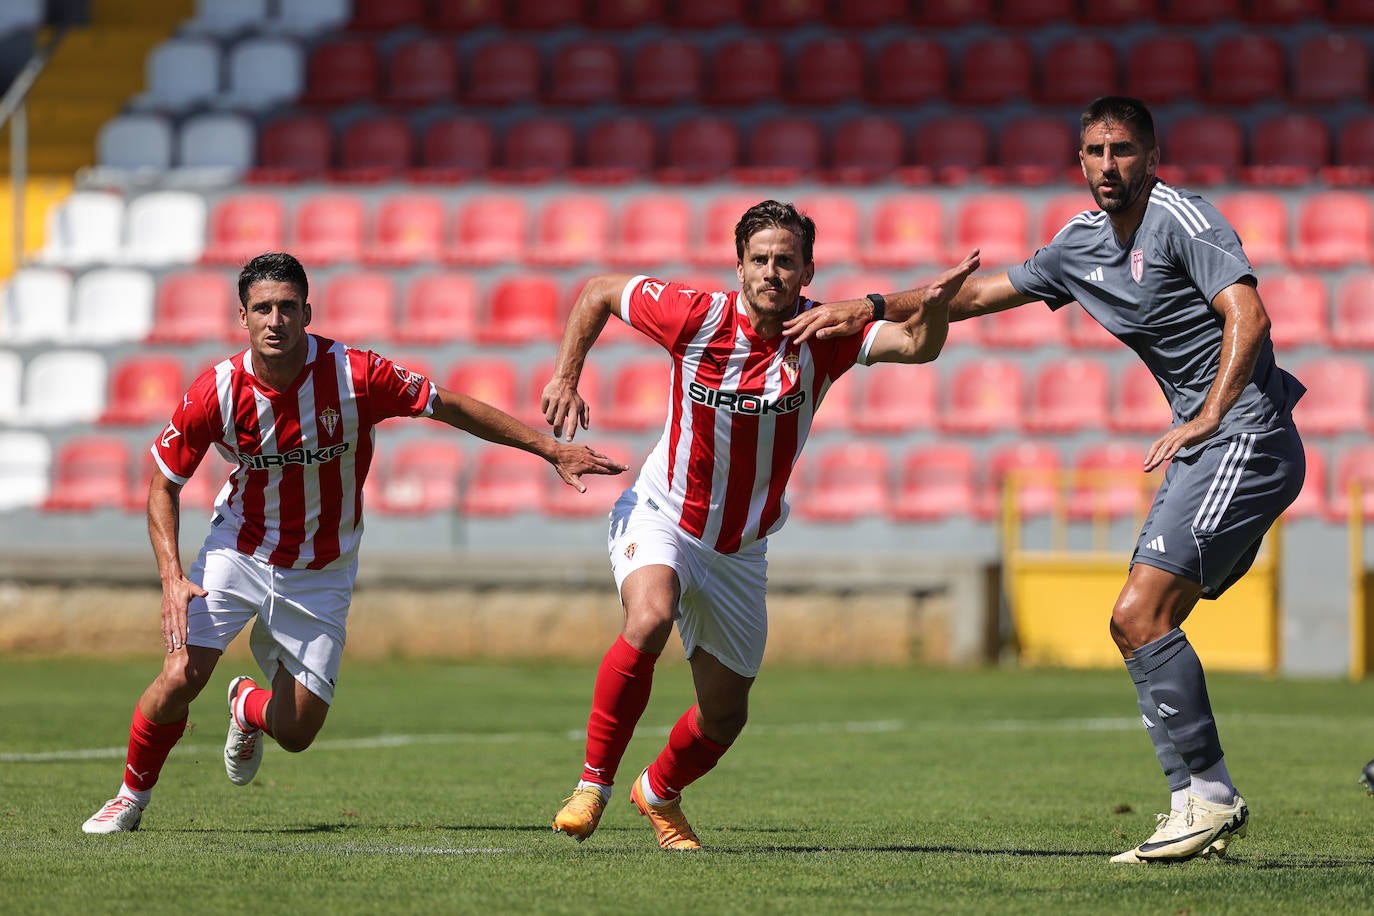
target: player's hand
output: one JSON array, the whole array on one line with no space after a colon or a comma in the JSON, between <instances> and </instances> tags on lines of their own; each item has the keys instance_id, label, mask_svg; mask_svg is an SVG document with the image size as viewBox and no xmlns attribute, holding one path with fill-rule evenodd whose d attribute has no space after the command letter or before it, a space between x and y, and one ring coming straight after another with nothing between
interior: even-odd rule
<instances>
[{"instance_id":1,"label":"player's hand","mask_svg":"<svg viewBox=\"0 0 1374 916\"><path fill-rule=\"evenodd\" d=\"M161 620L163 640L169 654L173 653L185 647L188 632L187 613L189 602L195 597L207 597L209 592L199 585L182 576L175 580L164 582L161 609Z\"/></svg>"},{"instance_id":2,"label":"player's hand","mask_svg":"<svg viewBox=\"0 0 1374 916\"><path fill-rule=\"evenodd\" d=\"M1208 418L1198 417L1171 430L1151 444L1143 463L1143 470L1149 473L1172 459L1180 449L1202 443L1215 434L1220 425L1219 421Z\"/></svg>"},{"instance_id":3,"label":"player's hand","mask_svg":"<svg viewBox=\"0 0 1374 916\"><path fill-rule=\"evenodd\" d=\"M784 336L795 338L797 343L802 343L813 337L819 339L848 336L858 333L870 319L873 305L865 299L855 302L844 302L823 304L807 310L784 322L783 331Z\"/></svg>"},{"instance_id":4,"label":"player's hand","mask_svg":"<svg viewBox=\"0 0 1374 916\"><path fill-rule=\"evenodd\" d=\"M579 478L583 474L617 475L628 469L628 466L597 452L586 446L558 443L553 460L556 470L565 483L580 492L585 492L586 488Z\"/></svg>"},{"instance_id":5,"label":"player's hand","mask_svg":"<svg viewBox=\"0 0 1374 916\"><path fill-rule=\"evenodd\" d=\"M563 439L566 426L566 438L569 443L574 439L578 426L584 429L589 428L590 416L589 408L574 386L562 380L554 378L547 383L541 396L541 410L546 420L552 428L554 439Z\"/></svg>"},{"instance_id":6,"label":"player's hand","mask_svg":"<svg viewBox=\"0 0 1374 916\"><path fill-rule=\"evenodd\" d=\"M974 249L958 264L944 271L920 291L923 306L936 305L947 306L957 294L967 279L980 265L980 249Z\"/></svg>"}]
</instances>

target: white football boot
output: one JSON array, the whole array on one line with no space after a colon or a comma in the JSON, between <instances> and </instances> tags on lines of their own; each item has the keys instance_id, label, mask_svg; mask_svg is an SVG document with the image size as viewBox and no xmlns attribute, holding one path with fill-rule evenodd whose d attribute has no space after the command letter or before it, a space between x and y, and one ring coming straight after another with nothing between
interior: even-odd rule
<instances>
[{"instance_id":1,"label":"white football boot","mask_svg":"<svg viewBox=\"0 0 1374 916\"><path fill-rule=\"evenodd\" d=\"M1148 840L1131 851L1139 860L1147 862L1172 862L1226 855L1231 841L1245 837L1249 818L1248 805L1238 793L1230 805L1213 804L1189 792L1183 809L1161 818L1157 830ZM1112 861L1128 861L1123 853Z\"/></svg>"},{"instance_id":2,"label":"white football boot","mask_svg":"<svg viewBox=\"0 0 1374 916\"><path fill-rule=\"evenodd\" d=\"M249 676L239 676L231 681L228 690L228 700L230 720L224 752L226 773L231 783L242 787L252 781L261 765L264 750L263 731L241 722L239 696L243 690L256 688L255 682Z\"/></svg>"},{"instance_id":3,"label":"white football boot","mask_svg":"<svg viewBox=\"0 0 1374 916\"><path fill-rule=\"evenodd\" d=\"M141 820L143 809L129 799L117 796L108 801L82 825L83 832L89 834L107 834L121 832L132 832L138 830Z\"/></svg>"}]
</instances>

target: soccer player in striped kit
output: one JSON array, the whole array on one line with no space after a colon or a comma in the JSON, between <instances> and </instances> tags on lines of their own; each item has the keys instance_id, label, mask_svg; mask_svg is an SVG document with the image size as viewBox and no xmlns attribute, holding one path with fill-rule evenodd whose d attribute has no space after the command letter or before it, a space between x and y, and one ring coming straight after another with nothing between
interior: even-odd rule
<instances>
[{"instance_id":1,"label":"soccer player in striped kit","mask_svg":"<svg viewBox=\"0 0 1374 916\"><path fill-rule=\"evenodd\" d=\"M965 283L950 305L950 320L962 320L1041 300L1054 310L1077 300L1102 326L1142 356L1171 405L1174 423L1145 452L1141 466L1147 472L1168 463L1165 477L1139 536L1126 582L1111 612L1110 631L1136 687L1139 709L1171 791L1170 812L1159 815L1157 829L1145 842L1112 858L1113 862L1177 861L1225 854L1231 841L1245 835L1250 813L1227 769L1199 658L1180 627L1201 599L1215 599L1249 569L1269 528L1301 491L1305 475L1305 453L1290 412L1306 389L1276 364L1257 280L1236 233L1214 206L1197 195L1157 179L1158 151L1151 113L1138 99L1109 96L1093 101L1081 117L1081 166L1099 210L1079 213L1020 267ZM839 303L800 317L790 331L801 341L855 332L868 313Z\"/></svg>"},{"instance_id":2,"label":"soccer player in striped kit","mask_svg":"<svg viewBox=\"0 0 1374 916\"><path fill-rule=\"evenodd\" d=\"M581 780L553 821L553 828L583 841L594 832L605 809L622 756L649 699L653 669L676 621L694 679L696 699L673 727L665 748L631 785L630 797L665 849L696 849L701 845L681 810L680 793L715 765L746 725L748 693L760 666L766 638L766 545L788 516L785 487L827 387L855 364L931 361L940 353L948 330L946 302L979 263L976 252L923 289L891 295L907 317L903 324L871 319L859 336L803 344L783 336L783 322L816 304L800 295L814 274L815 224L790 205L768 200L748 209L735 228L739 291L716 292L643 276L599 276L588 281L572 311L541 406L557 437L588 426L590 412L576 388L589 350L612 315L656 341L670 353L672 368L665 431L634 482L610 513L609 553L624 612L624 629L601 661L595 683ZM871 308L881 308L885 297L873 293Z\"/></svg>"},{"instance_id":3,"label":"soccer player in striped kit","mask_svg":"<svg viewBox=\"0 0 1374 916\"><path fill-rule=\"evenodd\" d=\"M371 351L358 350L306 331L312 317L306 272L292 255L274 252L256 257L243 268L238 281L240 323L249 337L248 349L218 363L196 379L151 447L157 465L149 484L148 522L162 585L162 636L168 653L160 674L142 694L133 713L123 785L82 827L87 834L136 831L167 756L186 728L189 705L205 687L224 648L256 617L249 643L271 689L244 675L232 680L228 693L230 721L224 761L230 781L241 786L252 780L261 764L265 734L291 753L307 749L323 725L335 692L362 531L362 489L373 454L373 427L390 416L429 417L487 440L532 452L550 462L564 482L582 492L581 474L619 474L627 468L587 448L560 442L479 401L445 389ZM178 551L179 492L212 446L237 464L217 498L209 535L188 577Z\"/></svg>"}]
</instances>

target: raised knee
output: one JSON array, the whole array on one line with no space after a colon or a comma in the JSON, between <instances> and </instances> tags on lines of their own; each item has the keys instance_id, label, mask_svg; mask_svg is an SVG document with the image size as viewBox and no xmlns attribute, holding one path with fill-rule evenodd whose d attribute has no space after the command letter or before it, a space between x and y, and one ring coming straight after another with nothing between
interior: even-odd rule
<instances>
[{"instance_id":1,"label":"raised knee","mask_svg":"<svg viewBox=\"0 0 1374 916\"><path fill-rule=\"evenodd\" d=\"M277 731L274 736L277 743L282 749L290 753L299 753L310 747L314 740L316 733L293 732L289 730Z\"/></svg>"}]
</instances>

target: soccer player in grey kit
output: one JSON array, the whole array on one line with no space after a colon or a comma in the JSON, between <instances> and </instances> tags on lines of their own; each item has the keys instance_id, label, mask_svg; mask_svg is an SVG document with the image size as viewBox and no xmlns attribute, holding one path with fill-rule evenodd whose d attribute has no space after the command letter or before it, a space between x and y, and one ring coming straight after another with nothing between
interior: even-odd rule
<instances>
[{"instance_id":1,"label":"soccer player in grey kit","mask_svg":"<svg viewBox=\"0 0 1374 916\"><path fill-rule=\"evenodd\" d=\"M1053 310L1077 300L1090 315L1140 356L1151 370L1173 409L1173 426L1146 449L1143 471L1169 465L1138 539L1125 584L1111 612L1110 630L1137 690L1139 708L1171 790L1171 809L1145 843L1112 858L1113 862L1177 861L1225 854L1229 842L1244 835L1250 815L1227 770L1199 659L1180 627L1201 598L1215 599L1249 569L1268 529L1301 490L1305 474L1304 451L1290 412L1306 389L1275 363L1267 315L1239 237L1214 206L1189 191L1172 187L1155 177L1159 156L1151 114L1138 99L1110 96L1094 100L1081 117L1080 165L1100 210L1079 213L1026 262L996 276L969 278L949 306L952 322L1042 300ZM867 304L843 303L810 311L794 319L786 332L800 338L850 333L868 319Z\"/></svg>"}]
</instances>

